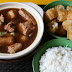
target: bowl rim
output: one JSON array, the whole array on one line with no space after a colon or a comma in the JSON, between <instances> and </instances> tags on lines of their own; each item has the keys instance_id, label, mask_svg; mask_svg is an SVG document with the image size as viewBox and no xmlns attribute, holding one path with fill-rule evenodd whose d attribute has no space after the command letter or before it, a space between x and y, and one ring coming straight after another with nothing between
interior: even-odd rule
<instances>
[{"instance_id":1,"label":"bowl rim","mask_svg":"<svg viewBox=\"0 0 72 72\"><path fill-rule=\"evenodd\" d=\"M59 3L65 2L72 2L72 1L54 1L50 3L45 6L44 6L43 10L45 11L48 10L46 8L50 5L57 2L57 3L61 2ZM69 38L65 37L58 36L50 32L46 29L46 32L53 36L54 37L59 38L57 39L61 38L63 39L67 39ZM49 7L48 9L51 8L53 7ZM61 4L57 4L59 5Z\"/></svg>"},{"instance_id":2,"label":"bowl rim","mask_svg":"<svg viewBox=\"0 0 72 72\"><path fill-rule=\"evenodd\" d=\"M56 2L72 2L72 1L54 1L44 6L43 10L46 11L45 8L49 5Z\"/></svg>"},{"instance_id":3,"label":"bowl rim","mask_svg":"<svg viewBox=\"0 0 72 72\"><path fill-rule=\"evenodd\" d=\"M42 38L44 31L44 25L43 20L40 14L32 7L28 5L22 3L16 2L4 2L6 3L1 3L0 6L3 5L1 6L6 5L13 4L26 6L28 8L34 11L35 13L35 15L36 13L38 18L39 16L40 23L36 23L39 24L41 23L42 27L41 25L41 33L38 39L35 38L35 39L32 44L25 49L21 51L14 54L12 54L0 53L0 59L15 59L26 55L33 51L38 45L40 42ZM33 44L35 40L37 40L37 41L34 45ZM31 48L32 45L34 46L32 47ZM38 33L37 34L38 36ZM37 36L36 35L36 37L37 37Z\"/></svg>"}]
</instances>

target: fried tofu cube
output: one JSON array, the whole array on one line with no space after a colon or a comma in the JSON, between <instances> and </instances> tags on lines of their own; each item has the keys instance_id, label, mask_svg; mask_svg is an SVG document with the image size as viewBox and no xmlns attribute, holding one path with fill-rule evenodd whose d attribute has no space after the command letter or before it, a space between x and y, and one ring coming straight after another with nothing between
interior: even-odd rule
<instances>
[{"instance_id":1,"label":"fried tofu cube","mask_svg":"<svg viewBox=\"0 0 72 72\"><path fill-rule=\"evenodd\" d=\"M27 41L28 39L28 37L24 35L22 35L19 37L19 41L23 43Z\"/></svg>"},{"instance_id":2,"label":"fried tofu cube","mask_svg":"<svg viewBox=\"0 0 72 72\"><path fill-rule=\"evenodd\" d=\"M2 14L0 16L0 28L4 22L4 18Z\"/></svg>"},{"instance_id":3,"label":"fried tofu cube","mask_svg":"<svg viewBox=\"0 0 72 72\"><path fill-rule=\"evenodd\" d=\"M72 20L72 11L68 11L67 19L70 20Z\"/></svg>"},{"instance_id":4,"label":"fried tofu cube","mask_svg":"<svg viewBox=\"0 0 72 72\"><path fill-rule=\"evenodd\" d=\"M56 31L56 35L61 36L65 36L66 35L66 31L63 27L63 26L59 24L58 29Z\"/></svg>"},{"instance_id":5,"label":"fried tofu cube","mask_svg":"<svg viewBox=\"0 0 72 72\"><path fill-rule=\"evenodd\" d=\"M44 12L43 21L47 24L49 22L49 18L46 12Z\"/></svg>"},{"instance_id":6,"label":"fried tofu cube","mask_svg":"<svg viewBox=\"0 0 72 72\"><path fill-rule=\"evenodd\" d=\"M66 8L62 5L57 5L59 6L55 6L56 10L59 11L60 10L64 10Z\"/></svg>"},{"instance_id":7,"label":"fried tofu cube","mask_svg":"<svg viewBox=\"0 0 72 72\"><path fill-rule=\"evenodd\" d=\"M71 25L72 27L72 20L65 20L67 21L63 21L62 25L65 30L67 31L67 30Z\"/></svg>"},{"instance_id":8,"label":"fried tofu cube","mask_svg":"<svg viewBox=\"0 0 72 72\"><path fill-rule=\"evenodd\" d=\"M69 11L72 11L72 6L68 6L65 8Z\"/></svg>"},{"instance_id":9,"label":"fried tofu cube","mask_svg":"<svg viewBox=\"0 0 72 72\"><path fill-rule=\"evenodd\" d=\"M67 10L59 10L58 13L58 17L56 18L60 21L58 22L62 22L66 20L67 20L67 16L68 12Z\"/></svg>"},{"instance_id":10,"label":"fried tofu cube","mask_svg":"<svg viewBox=\"0 0 72 72\"><path fill-rule=\"evenodd\" d=\"M12 44L14 43L14 41L13 37L0 37L0 46L2 46Z\"/></svg>"},{"instance_id":11,"label":"fried tofu cube","mask_svg":"<svg viewBox=\"0 0 72 72\"><path fill-rule=\"evenodd\" d=\"M16 52L21 50L22 48L22 44L20 43L15 43L15 44L8 46L7 45L8 51L8 52L12 54Z\"/></svg>"},{"instance_id":12,"label":"fried tofu cube","mask_svg":"<svg viewBox=\"0 0 72 72\"><path fill-rule=\"evenodd\" d=\"M13 10L9 10L11 11L8 11L7 16L10 18L15 18L15 12Z\"/></svg>"},{"instance_id":13,"label":"fried tofu cube","mask_svg":"<svg viewBox=\"0 0 72 72\"><path fill-rule=\"evenodd\" d=\"M57 18L57 12L55 8L50 8L52 9L48 9L46 12L46 15L48 19L49 20L53 20L51 19Z\"/></svg>"},{"instance_id":14,"label":"fried tofu cube","mask_svg":"<svg viewBox=\"0 0 72 72\"><path fill-rule=\"evenodd\" d=\"M58 19L54 19L51 21L55 22L58 22Z\"/></svg>"},{"instance_id":15,"label":"fried tofu cube","mask_svg":"<svg viewBox=\"0 0 72 72\"><path fill-rule=\"evenodd\" d=\"M72 41L72 26L70 26L67 30L67 38Z\"/></svg>"},{"instance_id":16,"label":"fried tofu cube","mask_svg":"<svg viewBox=\"0 0 72 72\"><path fill-rule=\"evenodd\" d=\"M28 35L31 31L31 27L32 29L33 25L32 21L26 21L28 22L20 23L19 22L18 28L21 33L25 35Z\"/></svg>"},{"instance_id":17,"label":"fried tofu cube","mask_svg":"<svg viewBox=\"0 0 72 72\"><path fill-rule=\"evenodd\" d=\"M48 30L53 33L55 33L58 28L58 23L56 22L51 21L53 22L48 23Z\"/></svg>"}]
</instances>

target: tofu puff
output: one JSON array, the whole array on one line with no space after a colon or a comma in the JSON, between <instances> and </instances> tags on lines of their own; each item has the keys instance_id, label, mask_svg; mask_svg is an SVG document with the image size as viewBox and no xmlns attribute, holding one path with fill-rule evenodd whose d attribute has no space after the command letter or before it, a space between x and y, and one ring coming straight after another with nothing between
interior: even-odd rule
<instances>
[{"instance_id":1,"label":"tofu puff","mask_svg":"<svg viewBox=\"0 0 72 72\"><path fill-rule=\"evenodd\" d=\"M65 8L69 11L72 11L72 6L68 6Z\"/></svg>"},{"instance_id":2,"label":"tofu puff","mask_svg":"<svg viewBox=\"0 0 72 72\"><path fill-rule=\"evenodd\" d=\"M64 10L60 10L58 11L58 15L57 20L58 18L59 22L63 22L63 21L67 20L67 16L68 12L65 8Z\"/></svg>"},{"instance_id":3,"label":"tofu puff","mask_svg":"<svg viewBox=\"0 0 72 72\"><path fill-rule=\"evenodd\" d=\"M48 16L47 15L45 11L44 13L44 17L43 18L45 25L53 21L54 22L58 22L58 19L56 18L52 20L49 20Z\"/></svg>"},{"instance_id":4,"label":"tofu puff","mask_svg":"<svg viewBox=\"0 0 72 72\"><path fill-rule=\"evenodd\" d=\"M67 30L67 38L72 41L72 26L70 26Z\"/></svg>"},{"instance_id":5,"label":"tofu puff","mask_svg":"<svg viewBox=\"0 0 72 72\"><path fill-rule=\"evenodd\" d=\"M47 24L48 26L48 30L52 33L54 33L59 36L65 36L66 35L66 31L61 24L60 24L56 22L53 21Z\"/></svg>"},{"instance_id":6,"label":"tofu puff","mask_svg":"<svg viewBox=\"0 0 72 72\"><path fill-rule=\"evenodd\" d=\"M44 14L43 19L46 24L52 22L50 21L58 22L58 21L57 17L52 19L53 20L50 20L48 15L45 11Z\"/></svg>"},{"instance_id":7,"label":"tofu puff","mask_svg":"<svg viewBox=\"0 0 72 72\"><path fill-rule=\"evenodd\" d=\"M44 14L44 21L48 22L46 21L51 20L53 20L51 19L57 18L58 14L57 16L57 11L65 9L63 5L57 5L59 6L55 6L55 8L48 9Z\"/></svg>"},{"instance_id":8,"label":"tofu puff","mask_svg":"<svg viewBox=\"0 0 72 72\"><path fill-rule=\"evenodd\" d=\"M51 33L55 33L58 28L58 23L53 21L47 24L48 25L48 29Z\"/></svg>"},{"instance_id":9,"label":"tofu puff","mask_svg":"<svg viewBox=\"0 0 72 72\"><path fill-rule=\"evenodd\" d=\"M59 6L55 6L55 8L57 11L62 10L64 10L66 8L62 5L57 5Z\"/></svg>"},{"instance_id":10,"label":"tofu puff","mask_svg":"<svg viewBox=\"0 0 72 72\"><path fill-rule=\"evenodd\" d=\"M72 11L68 11L67 19L70 20L72 20Z\"/></svg>"},{"instance_id":11,"label":"tofu puff","mask_svg":"<svg viewBox=\"0 0 72 72\"><path fill-rule=\"evenodd\" d=\"M66 31L61 24L58 24L58 29L57 29L55 34L59 36L65 36L66 35Z\"/></svg>"},{"instance_id":12,"label":"tofu puff","mask_svg":"<svg viewBox=\"0 0 72 72\"><path fill-rule=\"evenodd\" d=\"M47 20L51 20L55 18L57 18L57 12L55 8L50 8L52 9L48 9L46 12L46 14Z\"/></svg>"},{"instance_id":13,"label":"tofu puff","mask_svg":"<svg viewBox=\"0 0 72 72\"><path fill-rule=\"evenodd\" d=\"M58 22L58 19L54 19L51 21L55 22Z\"/></svg>"},{"instance_id":14,"label":"tofu puff","mask_svg":"<svg viewBox=\"0 0 72 72\"><path fill-rule=\"evenodd\" d=\"M71 25L72 27L72 20L67 20L62 23L63 28L67 31L67 30Z\"/></svg>"},{"instance_id":15,"label":"tofu puff","mask_svg":"<svg viewBox=\"0 0 72 72\"><path fill-rule=\"evenodd\" d=\"M55 6L55 8L48 9L45 13L45 20L48 26L48 30L52 33L54 33L59 36L65 36L66 34L67 31L67 37L71 39L72 38L70 38L72 33L68 31L70 30L68 30L72 25L72 6L67 6L66 10L65 7L62 5L57 5L59 6ZM56 15L56 16L55 17L55 15ZM60 25L60 23L61 23L61 24ZM71 33L71 34L70 35L70 33Z\"/></svg>"},{"instance_id":16,"label":"tofu puff","mask_svg":"<svg viewBox=\"0 0 72 72\"><path fill-rule=\"evenodd\" d=\"M43 20L45 24L46 22L46 24L50 22L49 19L49 18L46 12L44 12Z\"/></svg>"}]
</instances>

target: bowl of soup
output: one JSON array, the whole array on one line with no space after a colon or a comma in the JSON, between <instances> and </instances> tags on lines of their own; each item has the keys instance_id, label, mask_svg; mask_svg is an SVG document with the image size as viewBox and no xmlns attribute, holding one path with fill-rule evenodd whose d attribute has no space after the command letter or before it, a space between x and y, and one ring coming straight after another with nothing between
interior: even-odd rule
<instances>
[{"instance_id":1,"label":"bowl of soup","mask_svg":"<svg viewBox=\"0 0 72 72\"><path fill-rule=\"evenodd\" d=\"M34 50L40 42L42 38L44 30L44 26L42 18L38 12L33 8L25 4L14 2L7 2L9 3L4 3L0 4L0 59L14 59L28 54Z\"/></svg>"}]
</instances>

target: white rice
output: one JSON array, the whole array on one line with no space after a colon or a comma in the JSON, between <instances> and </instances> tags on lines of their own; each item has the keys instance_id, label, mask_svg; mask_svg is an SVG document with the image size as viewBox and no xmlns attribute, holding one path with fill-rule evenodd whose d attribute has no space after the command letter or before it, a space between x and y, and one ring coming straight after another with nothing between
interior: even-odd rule
<instances>
[{"instance_id":1,"label":"white rice","mask_svg":"<svg viewBox=\"0 0 72 72\"><path fill-rule=\"evenodd\" d=\"M40 64L39 68L40 72L72 72L72 53L71 48L59 46L60 47L53 47L46 50L45 55L44 53L39 62Z\"/></svg>"}]
</instances>

